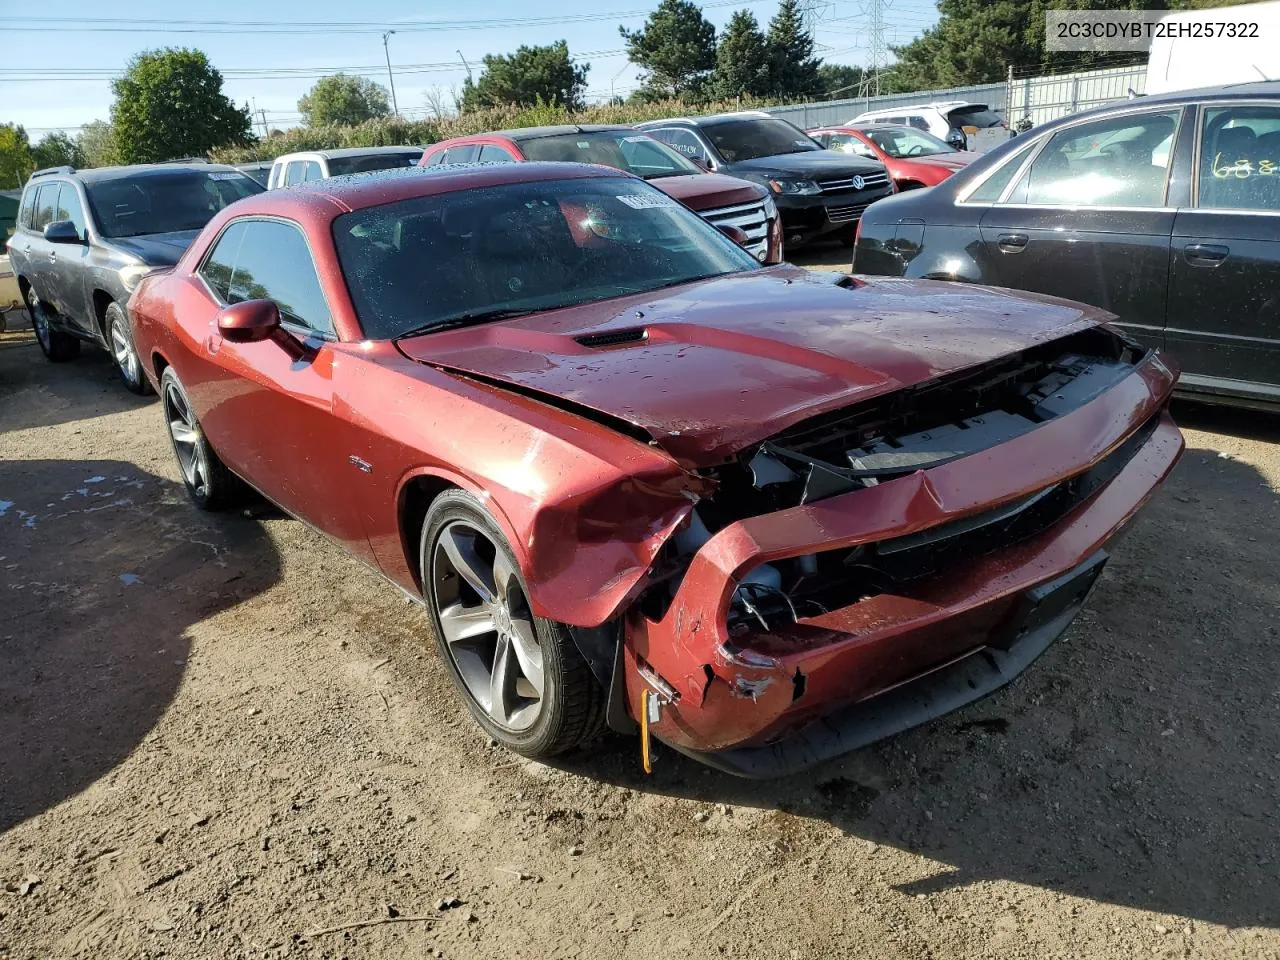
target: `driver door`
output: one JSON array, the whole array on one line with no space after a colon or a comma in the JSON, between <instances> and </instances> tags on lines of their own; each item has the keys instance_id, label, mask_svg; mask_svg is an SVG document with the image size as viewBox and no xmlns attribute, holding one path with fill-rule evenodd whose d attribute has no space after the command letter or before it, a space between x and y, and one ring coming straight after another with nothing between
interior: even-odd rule
<instances>
[{"instance_id":1,"label":"driver door","mask_svg":"<svg viewBox=\"0 0 1280 960\"><path fill-rule=\"evenodd\" d=\"M283 509L335 537L361 555L369 553L361 522L352 507L348 481L352 467L335 452L346 449L342 434L350 428L333 413L335 361L333 324L306 238L298 225L278 219L241 219L226 227L199 269L211 320L222 306L251 299L270 299L280 308L282 326L316 351L310 357L295 361L276 342L234 343L223 339L211 321L198 350L204 373L187 384L205 433L230 467Z\"/></svg>"}]
</instances>

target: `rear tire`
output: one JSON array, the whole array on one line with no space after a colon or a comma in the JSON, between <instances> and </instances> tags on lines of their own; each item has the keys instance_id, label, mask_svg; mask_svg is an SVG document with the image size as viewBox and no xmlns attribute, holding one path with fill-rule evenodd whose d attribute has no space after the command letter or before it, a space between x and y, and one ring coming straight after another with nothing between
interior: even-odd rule
<instances>
[{"instance_id":1,"label":"rear tire","mask_svg":"<svg viewBox=\"0 0 1280 960\"><path fill-rule=\"evenodd\" d=\"M125 311L114 301L109 303L105 311L104 322L107 344L126 387L130 392L140 395L147 395L153 391L144 371L142 363L134 346L131 328Z\"/></svg>"},{"instance_id":2,"label":"rear tire","mask_svg":"<svg viewBox=\"0 0 1280 960\"><path fill-rule=\"evenodd\" d=\"M76 358L80 352L80 342L78 338L52 329L49 322L48 309L38 298L33 298L30 290L24 286L21 292L41 350L49 361L57 363L67 362Z\"/></svg>"},{"instance_id":3,"label":"rear tire","mask_svg":"<svg viewBox=\"0 0 1280 960\"><path fill-rule=\"evenodd\" d=\"M565 625L533 615L529 607L527 590L513 553L501 531L474 495L451 489L438 496L428 512L421 532L419 558L428 610L442 657L469 710L488 734L514 752L536 759L556 755L597 737L603 729L607 699Z\"/></svg>"},{"instance_id":4,"label":"rear tire","mask_svg":"<svg viewBox=\"0 0 1280 960\"><path fill-rule=\"evenodd\" d=\"M188 496L202 510L214 511L230 505L239 500L244 490L243 482L224 466L203 434L182 384L172 367L167 367L161 378L161 405L171 442Z\"/></svg>"}]
</instances>

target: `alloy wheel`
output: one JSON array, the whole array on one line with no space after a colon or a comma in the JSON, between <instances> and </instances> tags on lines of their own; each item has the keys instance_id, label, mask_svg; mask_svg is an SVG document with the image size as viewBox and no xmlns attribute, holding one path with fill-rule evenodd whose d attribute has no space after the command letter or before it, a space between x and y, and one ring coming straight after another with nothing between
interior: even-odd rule
<instances>
[{"instance_id":1,"label":"alloy wheel","mask_svg":"<svg viewBox=\"0 0 1280 960\"><path fill-rule=\"evenodd\" d=\"M110 326L111 352L116 363L122 374L129 383L139 383L141 374L139 359L128 338L119 323L112 322Z\"/></svg>"},{"instance_id":2,"label":"alloy wheel","mask_svg":"<svg viewBox=\"0 0 1280 960\"><path fill-rule=\"evenodd\" d=\"M435 545L432 568L436 602L442 637L469 695L497 725L513 732L532 728L542 710L545 676L543 657L529 604L511 563L482 530L464 521L455 521L443 529Z\"/></svg>"},{"instance_id":3,"label":"alloy wheel","mask_svg":"<svg viewBox=\"0 0 1280 960\"><path fill-rule=\"evenodd\" d=\"M164 391L164 411L170 434L184 479L197 496L207 496L209 472L198 424L185 395L174 383L166 383Z\"/></svg>"},{"instance_id":4,"label":"alloy wheel","mask_svg":"<svg viewBox=\"0 0 1280 960\"><path fill-rule=\"evenodd\" d=\"M28 309L32 321L32 325L38 341L42 348L47 352L51 350L51 332L44 309L38 302L28 300Z\"/></svg>"}]
</instances>

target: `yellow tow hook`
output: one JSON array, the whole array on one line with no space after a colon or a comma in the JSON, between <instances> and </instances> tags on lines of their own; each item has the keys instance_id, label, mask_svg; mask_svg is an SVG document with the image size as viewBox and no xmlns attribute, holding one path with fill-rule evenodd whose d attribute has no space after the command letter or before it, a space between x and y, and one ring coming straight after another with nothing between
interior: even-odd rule
<instances>
[{"instance_id":1,"label":"yellow tow hook","mask_svg":"<svg viewBox=\"0 0 1280 960\"><path fill-rule=\"evenodd\" d=\"M640 726L642 761L643 769L646 774L652 774L649 726L660 721L663 699L646 688L641 691L641 709Z\"/></svg>"}]
</instances>

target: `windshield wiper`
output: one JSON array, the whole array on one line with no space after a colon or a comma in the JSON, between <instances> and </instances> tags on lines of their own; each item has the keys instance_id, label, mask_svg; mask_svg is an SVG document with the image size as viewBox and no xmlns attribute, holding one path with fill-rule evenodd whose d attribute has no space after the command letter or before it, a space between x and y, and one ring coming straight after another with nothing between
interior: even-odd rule
<instances>
[{"instance_id":1,"label":"windshield wiper","mask_svg":"<svg viewBox=\"0 0 1280 960\"><path fill-rule=\"evenodd\" d=\"M514 309L505 308L465 313L419 326L397 335L394 339L398 340L439 331L524 316L548 308Z\"/></svg>"}]
</instances>

